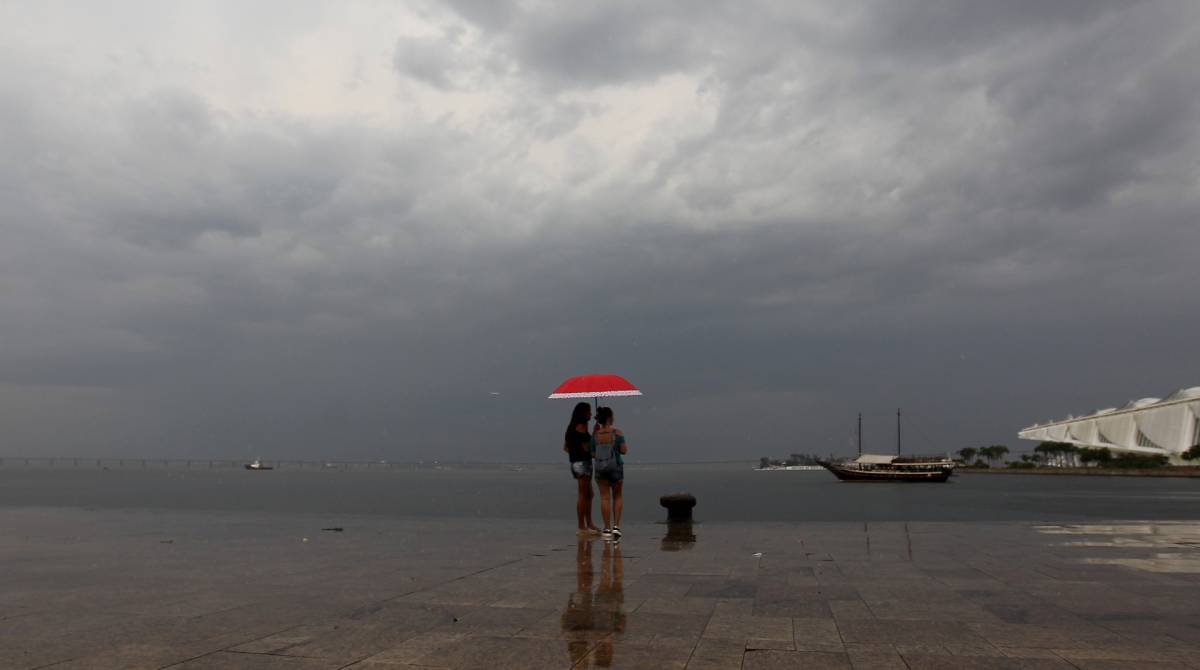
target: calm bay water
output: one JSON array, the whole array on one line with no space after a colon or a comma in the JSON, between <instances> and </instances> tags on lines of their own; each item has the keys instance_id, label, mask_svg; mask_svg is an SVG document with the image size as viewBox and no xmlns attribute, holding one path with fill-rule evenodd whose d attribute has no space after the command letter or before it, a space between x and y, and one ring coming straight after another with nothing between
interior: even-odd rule
<instances>
[{"instance_id":1,"label":"calm bay water","mask_svg":"<svg viewBox=\"0 0 1200 670\"><path fill-rule=\"evenodd\" d=\"M824 471L755 471L741 465L628 465L624 513L627 522L657 521L665 517L657 496L672 491L689 491L698 498L697 519L703 522L907 521L993 521L1172 520L1200 519L1200 479L1004 475L958 475L946 484L843 484ZM564 466L476 466L460 468L340 471L286 470L252 473L244 470L0 468L0 508L25 507L117 508L286 514L379 515L401 518L465 518L561 519L573 524L574 484Z\"/></svg>"}]
</instances>

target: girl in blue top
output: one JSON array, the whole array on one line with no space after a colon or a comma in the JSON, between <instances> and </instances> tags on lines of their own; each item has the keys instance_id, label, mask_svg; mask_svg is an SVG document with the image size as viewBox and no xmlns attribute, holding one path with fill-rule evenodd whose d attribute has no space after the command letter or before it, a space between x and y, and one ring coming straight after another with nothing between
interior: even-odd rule
<instances>
[{"instance_id":1,"label":"girl in blue top","mask_svg":"<svg viewBox=\"0 0 1200 670\"><path fill-rule=\"evenodd\" d=\"M619 526L622 514L623 460L622 455L627 453L627 443L622 431L613 427L614 414L610 407L599 407L596 413L596 426L591 438L591 450L594 461L593 472L600 490L601 501L600 505L604 528L601 533L605 538L620 539L621 533Z\"/></svg>"}]
</instances>

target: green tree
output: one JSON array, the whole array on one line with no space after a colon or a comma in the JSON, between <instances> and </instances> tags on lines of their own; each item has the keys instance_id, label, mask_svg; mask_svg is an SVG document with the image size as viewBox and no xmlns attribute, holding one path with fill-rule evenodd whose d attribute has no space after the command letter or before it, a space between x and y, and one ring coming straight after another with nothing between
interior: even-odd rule
<instances>
[{"instance_id":1,"label":"green tree","mask_svg":"<svg viewBox=\"0 0 1200 670\"><path fill-rule=\"evenodd\" d=\"M995 464L996 461L1002 459L1009 451L1008 447L1003 445L992 445L987 447L983 447L978 450L980 456L986 459L991 464Z\"/></svg>"},{"instance_id":2,"label":"green tree","mask_svg":"<svg viewBox=\"0 0 1200 670\"><path fill-rule=\"evenodd\" d=\"M1103 448L1099 448L1081 447L1076 450L1076 454L1080 462L1084 464L1095 464L1102 465L1112 460L1112 454L1110 450Z\"/></svg>"},{"instance_id":3,"label":"green tree","mask_svg":"<svg viewBox=\"0 0 1200 670\"><path fill-rule=\"evenodd\" d=\"M1005 455L1009 454L1009 448L1005 445L992 445L988 448L991 450L991 459L1002 461Z\"/></svg>"},{"instance_id":4,"label":"green tree","mask_svg":"<svg viewBox=\"0 0 1200 670\"><path fill-rule=\"evenodd\" d=\"M770 466L770 457L761 457L760 460L760 466L759 464L760 469L764 469Z\"/></svg>"},{"instance_id":5,"label":"green tree","mask_svg":"<svg viewBox=\"0 0 1200 670\"><path fill-rule=\"evenodd\" d=\"M1068 443L1056 442L1041 442L1034 450L1045 458L1048 464L1059 466L1063 465L1063 458L1064 454L1074 451L1074 446Z\"/></svg>"},{"instance_id":6,"label":"green tree","mask_svg":"<svg viewBox=\"0 0 1200 670\"><path fill-rule=\"evenodd\" d=\"M978 452L976 448L966 447L961 449L957 452L964 464L969 464L976 456Z\"/></svg>"},{"instance_id":7,"label":"green tree","mask_svg":"<svg viewBox=\"0 0 1200 670\"><path fill-rule=\"evenodd\" d=\"M1147 455L1131 453L1122 453L1113 458L1112 460L1105 464L1106 467L1121 468L1133 468L1140 469L1165 467L1169 462L1168 457L1163 455Z\"/></svg>"},{"instance_id":8,"label":"green tree","mask_svg":"<svg viewBox=\"0 0 1200 670\"><path fill-rule=\"evenodd\" d=\"M1075 444L1069 443L1065 443L1061 449L1061 457L1064 464L1073 467L1078 467L1078 460L1077 456L1079 448Z\"/></svg>"},{"instance_id":9,"label":"green tree","mask_svg":"<svg viewBox=\"0 0 1200 670\"><path fill-rule=\"evenodd\" d=\"M1191 447L1182 453L1181 456L1184 460L1190 461L1200 459L1200 443Z\"/></svg>"},{"instance_id":10,"label":"green tree","mask_svg":"<svg viewBox=\"0 0 1200 670\"><path fill-rule=\"evenodd\" d=\"M1050 442L1042 442L1034 448L1034 452L1043 460L1050 464L1052 454L1056 451L1056 443Z\"/></svg>"},{"instance_id":11,"label":"green tree","mask_svg":"<svg viewBox=\"0 0 1200 670\"><path fill-rule=\"evenodd\" d=\"M985 461L989 463L992 461L991 451L989 447L981 447L976 450L978 455L977 463Z\"/></svg>"}]
</instances>

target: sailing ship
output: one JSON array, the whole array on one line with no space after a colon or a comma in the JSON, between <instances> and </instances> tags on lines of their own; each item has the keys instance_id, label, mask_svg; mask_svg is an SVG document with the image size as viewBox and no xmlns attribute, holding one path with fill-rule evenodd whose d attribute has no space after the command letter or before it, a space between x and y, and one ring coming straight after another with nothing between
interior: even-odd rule
<instances>
[{"instance_id":1,"label":"sailing ship","mask_svg":"<svg viewBox=\"0 0 1200 670\"><path fill-rule=\"evenodd\" d=\"M252 462L244 465L245 469L254 471L265 470L272 470L273 466L264 465L259 459L254 459Z\"/></svg>"},{"instance_id":2,"label":"sailing ship","mask_svg":"<svg viewBox=\"0 0 1200 670\"><path fill-rule=\"evenodd\" d=\"M896 456L862 453L861 424L861 413L858 418L858 456L855 460L841 461L817 461L820 465L832 472L839 480L848 481L946 482L949 478L955 466L954 461L945 457L931 456L913 456L905 457L900 454L900 410L897 414L897 452Z\"/></svg>"}]
</instances>

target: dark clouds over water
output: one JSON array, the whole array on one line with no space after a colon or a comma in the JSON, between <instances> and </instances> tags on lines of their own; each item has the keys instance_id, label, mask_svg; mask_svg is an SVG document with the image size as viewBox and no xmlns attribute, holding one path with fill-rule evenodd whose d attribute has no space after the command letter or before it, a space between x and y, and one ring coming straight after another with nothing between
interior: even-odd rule
<instances>
[{"instance_id":1,"label":"dark clouds over water","mask_svg":"<svg viewBox=\"0 0 1200 670\"><path fill-rule=\"evenodd\" d=\"M0 237L0 412L6 453L319 456L551 460L570 405L543 400L558 380L581 371L627 374L648 394L615 405L636 446L670 459L752 458L769 453L847 451L856 411L867 413L868 438L890 447L895 406L912 413L911 438L936 450L1014 440L1027 423L1200 384L1194 339L1200 319L1194 267L1200 245L1199 20L1191 3L1000 3L883 2L850 8L784 3L569 3L559 7L455 2L383 10L340 4L183 5L125 4L103 13L86 4L0 10Z\"/></svg>"}]
</instances>

